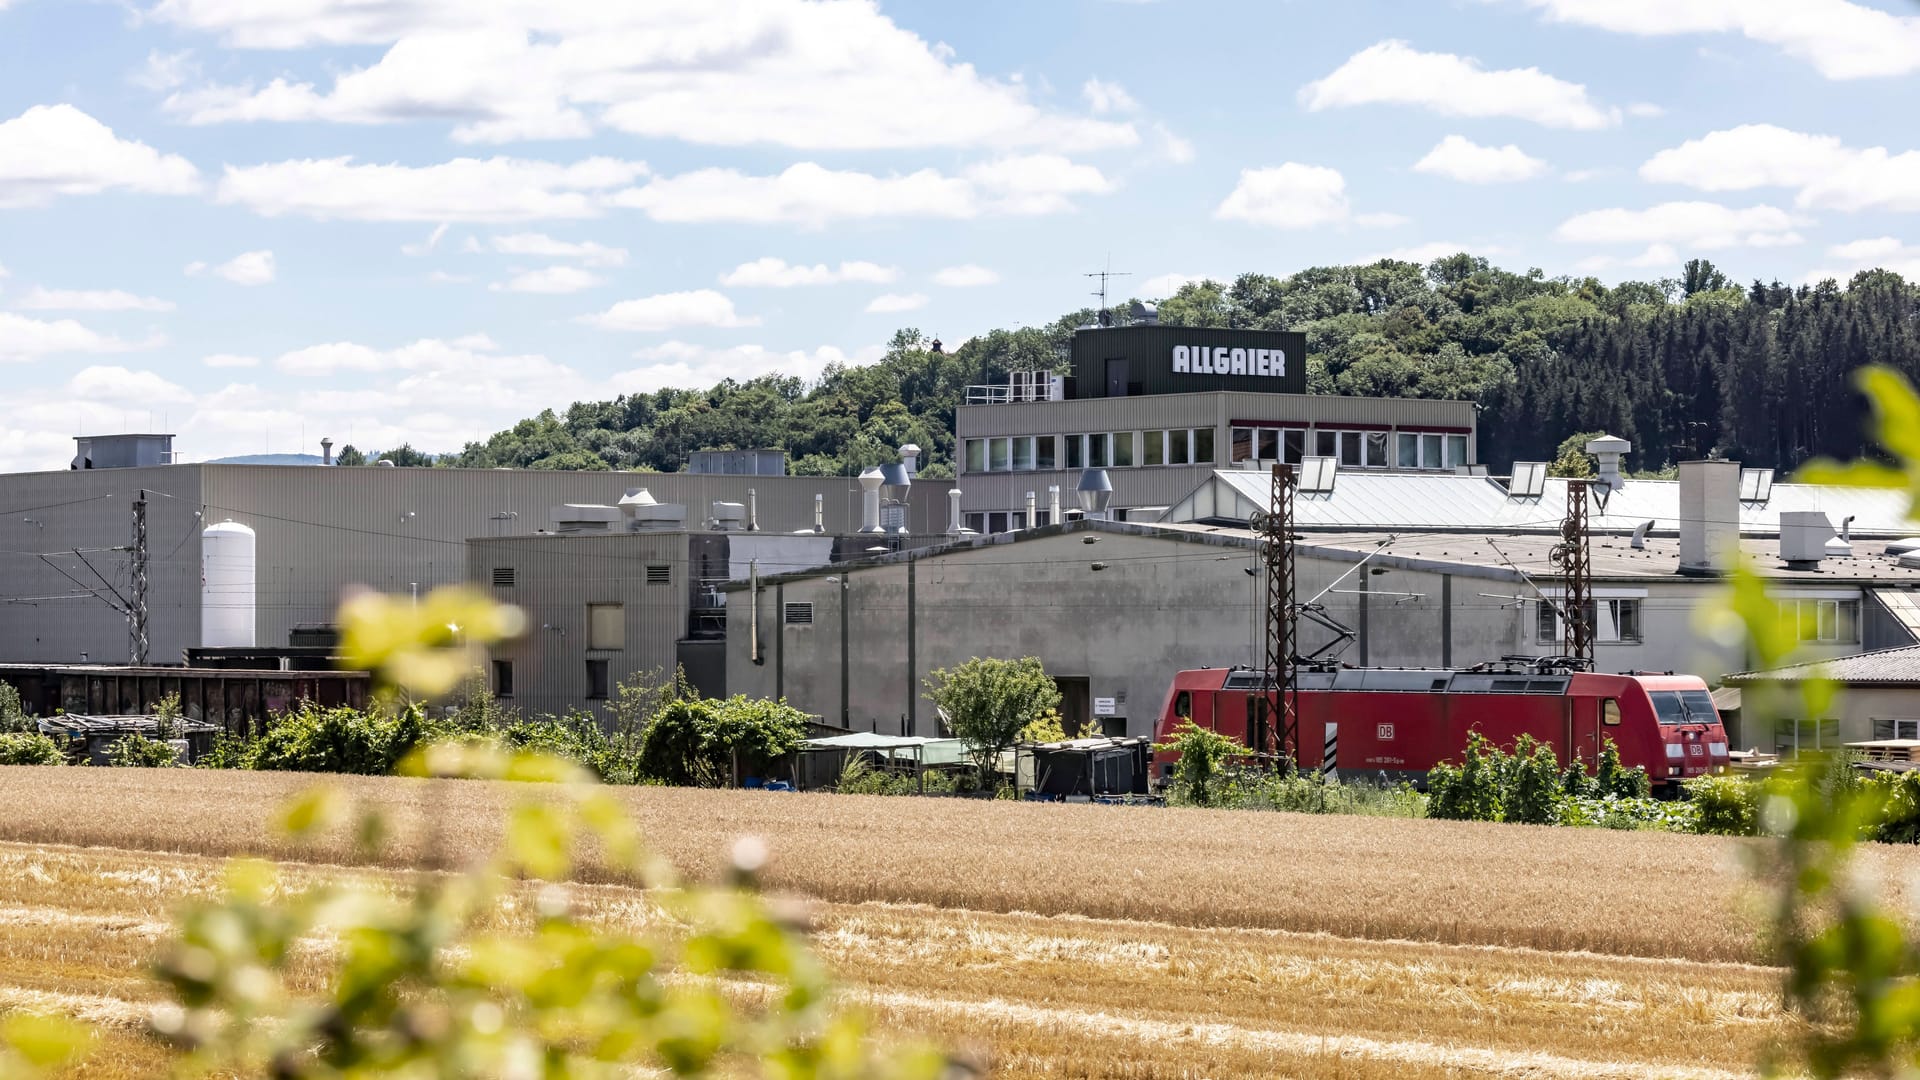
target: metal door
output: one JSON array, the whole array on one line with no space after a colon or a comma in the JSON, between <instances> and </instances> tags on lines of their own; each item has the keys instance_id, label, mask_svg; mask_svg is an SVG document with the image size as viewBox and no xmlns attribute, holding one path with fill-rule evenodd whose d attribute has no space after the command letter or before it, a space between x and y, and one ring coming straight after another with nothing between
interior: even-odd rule
<instances>
[{"instance_id":1,"label":"metal door","mask_svg":"<svg viewBox=\"0 0 1920 1080\"><path fill-rule=\"evenodd\" d=\"M1120 397L1127 396L1128 390L1129 361L1125 358L1108 358L1105 362L1106 388L1106 397Z\"/></svg>"}]
</instances>

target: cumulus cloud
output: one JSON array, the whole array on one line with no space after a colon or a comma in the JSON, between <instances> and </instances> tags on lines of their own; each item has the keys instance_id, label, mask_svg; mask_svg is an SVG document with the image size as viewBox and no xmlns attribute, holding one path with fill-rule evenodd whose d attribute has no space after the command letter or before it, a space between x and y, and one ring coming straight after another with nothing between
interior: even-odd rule
<instances>
[{"instance_id":1,"label":"cumulus cloud","mask_svg":"<svg viewBox=\"0 0 1920 1080\"><path fill-rule=\"evenodd\" d=\"M590 271L573 266L559 265L520 273L508 280L488 286L491 290L512 292L542 294L567 294L582 291L603 283L603 279Z\"/></svg>"},{"instance_id":2,"label":"cumulus cloud","mask_svg":"<svg viewBox=\"0 0 1920 1080\"><path fill-rule=\"evenodd\" d=\"M431 253L435 250L450 228L448 223L442 222L429 235L425 241L403 245L401 249L402 253L410 257L422 257Z\"/></svg>"},{"instance_id":3,"label":"cumulus cloud","mask_svg":"<svg viewBox=\"0 0 1920 1080\"><path fill-rule=\"evenodd\" d=\"M200 76L200 68L191 49L170 53L154 50L149 53L143 66L130 74L128 78L135 85L151 91L162 92L175 89Z\"/></svg>"},{"instance_id":4,"label":"cumulus cloud","mask_svg":"<svg viewBox=\"0 0 1920 1080\"><path fill-rule=\"evenodd\" d=\"M1463 253L1487 257L1505 254L1509 250L1501 246L1490 244L1463 243L1451 241L1436 241L1397 248L1364 256L1359 260L1363 263L1372 263L1384 260L1393 260L1425 265L1439 259Z\"/></svg>"},{"instance_id":5,"label":"cumulus cloud","mask_svg":"<svg viewBox=\"0 0 1920 1080\"><path fill-rule=\"evenodd\" d=\"M68 354L113 353L158 346L165 340L156 334L145 341L134 342L99 332L71 319L42 320L0 311L0 362L34 360L44 357Z\"/></svg>"},{"instance_id":6,"label":"cumulus cloud","mask_svg":"<svg viewBox=\"0 0 1920 1080\"><path fill-rule=\"evenodd\" d=\"M1920 70L1920 17L1896 14L1846 0L1540 0L1520 0L1554 20L1643 36L1715 33L1736 33L1810 62L1824 76L1834 79L1898 76Z\"/></svg>"},{"instance_id":7,"label":"cumulus cloud","mask_svg":"<svg viewBox=\"0 0 1920 1080\"><path fill-rule=\"evenodd\" d=\"M574 242L558 240L546 235L537 233L516 233L492 236L489 240L490 249L497 253L521 256L577 260L587 266L612 267L624 265L629 257L626 249L607 246L591 241Z\"/></svg>"},{"instance_id":8,"label":"cumulus cloud","mask_svg":"<svg viewBox=\"0 0 1920 1080\"><path fill-rule=\"evenodd\" d=\"M720 276L720 284L737 287L771 287L778 288L831 285L852 282L882 284L890 283L899 277L899 268L866 261L842 261L837 267L822 263L812 265L790 264L781 258L768 256L741 264Z\"/></svg>"},{"instance_id":9,"label":"cumulus cloud","mask_svg":"<svg viewBox=\"0 0 1920 1080\"><path fill-rule=\"evenodd\" d=\"M1091 78L1082 85L1082 94L1092 111L1098 114L1138 111L1140 105L1124 88L1117 83Z\"/></svg>"},{"instance_id":10,"label":"cumulus cloud","mask_svg":"<svg viewBox=\"0 0 1920 1080\"><path fill-rule=\"evenodd\" d=\"M1642 179L1685 185L1708 191L1743 190L1767 186L1797 188L1796 207L1850 210L1920 211L1920 151L1893 152L1884 147L1856 148L1847 146L1837 137L1798 132L1768 124L1751 124L1714 132L1653 155L1640 169Z\"/></svg>"},{"instance_id":11,"label":"cumulus cloud","mask_svg":"<svg viewBox=\"0 0 1920 1080\"><path fill-rule=\"evenodd\" d=\"M321 220L506 223L530 220L588 218L602 213L605 195L647 173L644 163L592 157L570 165L502 157L485 159L459 158L435 165L357 164L349 157L293 160L245 167L228 166L218 186L217 201L270 217L294 215Z\"/></svg>"},{"instance_id":12,"label":"cumulus cloud","mask_svg":"<svg viewBox=\"0 0 1920 1080\"><path fill-rule=\"evenodd\" d=\"M145 405L190 403L194 395L184 387L169 381L155 372L143 370L132 370L123 366L90 366L76 373L67 383L67 391L77 398L97 402Z\"/></svg>"},{"instance_id":13,"label":"cumulus cloud","mask_svg":"<svg viewBox=\"0 0 1920 1080\"><path fill-rule=\"evenodd\" d=\"M1280 228L1297 229L1347 222L1351 211L1342 174L1333 168L1289 162L1276 167L1242 169L1236 187L1216 209L1214 216L1222 220L1234 220Z\"/></svg>"},{"instance_id":14,"label":"cumulus cloud","mask_svg":"<svg viewBox=\"0 0 1920 1080\"><path fill-rule=\"evenodd\" d=\"M929 301L929 297L921 293L905 294L888 293L876 297L865 306L866 313L897 313L916 310L925 306Z\"/></svg>"},{"instance_id":15,"label":"cumulus cloud","mask_svg":"<svg viewBox=\"0 0 1920 1080\"><path fill-rule=\"evenodd\" d=\"M141 296L120 290L72 290L50 289L36 286L14 303L17 308L29 310L87 311L132 311L165 312L173 310L175 306L172 302L152 297Z\"/></svg>"},{"instance_id":16,"label":"cumulus cloud","mask_svg":"<svg viewBox=\"0 0 1920 1080\"><path fill-rule=\"evenodd\" d=\"M702 289L662 294L618 302L604 312L580 317L580 321L606 330L627 331L659 331L687 327L727 328L756 325L760 320L738 315L730 298L714 290Z\"/></svg>"},{"instance_id":17,"label":"cumulus cloud","mask_svg":"<svg viewBox=\"0 0 1920 1080\"><path fill-rule=\"evenodd\" d=\"M933 276L934 284L944 287L976 287L996 284L1001 280L999 274L992 269L974 264L964 264L938 270Z\"/></svg>"},{"instance_id":18,"label":"cumulus cloud","mask_svg":"<svg viewBox=\"0 0 1920 1080\"><path fill-rule=\"evenodd\" d=\"M1804 280L1812 284L1829 278L1844 282L1857 273L1866 270L1883 269L1898 273L1910 281L1920 281L1920 244L1911 243L1892 237L1876 237L1829 246L1826 253L1829 258L1823 266L1808 273Z\"/></svg>"},{"instance_id":19,"label":"cumulus cloud","mask_svg":"<svg viewBox=\"0 0 1920 1080\"><path fill-rule=\"evenodd\" d=\"M228 0L161 0L151 14L186 28L221 34L230 46L279 50L342 45L385 47L377 62L335 74L328 85L288 77L265 84L202 86L170 96L166 108L192 123L313 120L363 124L451 120L455 139L471 142L580 137L606 127L645 137L727 146L770 144L801 150L860 150L1058 145L1071 150L1135 145L1139 133L1129 124L1036 106L1023 80L993 78L891 21L872 3L819 4L792 0L657 0L627 5L581 0L490 4L482 21L465 5L441 2L368 5L360 0L313 0L292 6L232 3Z\"/></svg>"},{"instance_id":20,"label":"cumulus cloud","mask_svg":"<svg viewBox=\"0 0 1920 1080\"><path fill-rule=\"evenodd\" d=\"M59 196L94 194L110 190L169 195L193 194L201 188L198 170L183 157L161 153L141 142L119 139L110 128L70 104L33 106L19 116L0 123L0 209L46 205Z\"/></svg>"},{"instance_id":21,"label":"cumulus cloud","mask_svg":"<svg viewBox=\"0 0 1920 1080\"><path fill-rule=\"evenodd\" d=\"M1415 171L1443 176L1463 182L1479 184L1523 181L1543 175L1549 168L1545 161L1532 157L1513 144L1498 147L1478 145L1460 135L1448 135L1414 165Z\"/></svg>"},{"instance_id":22,"label":"cumulus cloud","mask_svg":"<svg viewBox=\"0 0 1920 1080\"><path fill-rule=\"evenodd\" d=\"M871 364L884 356L884 349L875 345L851 354L830 346L811 350L775 351L756 344L712 348L676 341L672 341L637 351L634 356L643 366L613 375L608 382L617 390L628 392L649 392L668 387L710 386L724 378L749 379L772 373L812 380L819 378L829 364L848 366Z\"/></svg>"},{"instance_id":23,"label":"cumulus cloud","mask_svg":"<svg viewBox=\"0 0 1920 1080\"><path fill-rule=\"evenodd\" d=\"M187 264L183 270L189 277L210 274L238 285L251 287L270 283L276 278L276 265L273 253L269 250L257 250L243 253L224 263L213 265L198 261Z\"/></svg>"},{"instance_id":24,"label":"cumulus cloud","mask_svg":"<svg viewBox=\"0 0 1920 1080\"><path fill-rule=\"evenodd\" d=\"M1565 81L1533 68L1486 71L1476 59L1448 53L1423 52L1400 40L1385 40L1355 54L1326 77L1307 84L1299 93L1300 102L1311 110L1374 104L1393 104L1423 107L1444 115L1468 117L1509 117L1558 128L1589 130L1615 126L1620 120L1619 111L1598 105L1583 85Z\"/></svg>"},{"instance_id":25,"label":"cumulus cloud","mask_svg":"<svg viewBox=\"0 0 1920 1080\"><path fill-rule=\"evenodd\" d=\"M1561 241L1592 244L1660 244L1708 250L1735 247L1765 247L1795 244L1803 239L1796 229L1806 222L1789 212L1766 204L1738 209L1704 201L1668 202L1640 210L1613 208L1585 212L1566 219L1555 231L1554 237Z\"/></svg>"}]
</instances>

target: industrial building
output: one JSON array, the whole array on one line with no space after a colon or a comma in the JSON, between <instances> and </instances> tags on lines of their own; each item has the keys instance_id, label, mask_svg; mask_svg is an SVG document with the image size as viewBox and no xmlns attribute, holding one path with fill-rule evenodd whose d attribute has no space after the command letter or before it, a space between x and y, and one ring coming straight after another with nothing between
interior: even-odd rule
<instances>
[{"instance_id":1,"label":"industrial building","mask_svg":"<svg viewBox=\"0 0 1920 1080\"><path fill-rule=\"evenodd\" d=\"M1766 671L1743 672L1729 675L1724 682L1733 693L1743 695L1768 686L1783 693L1779 702L1790 710L1800 703L1798 692L1806 679L1830 680L1842 690L1824 716L1792 716L1761 729L1757 721L1746 725L1744 743L1770 753L1788 754L1803 750L1837 750L1849 743L1906 739L1920 750L1920 646L1908 645Z\"/></svg>"},{"instance_id":2,"label":"industrial building","mask_svg":"<svg viewBox=\"0 0 1920 1080\"><path fill-rule=\"evenodd\" d=\"M1325 456L1349 471L1433 474L1470 470L1477 464L1476 408L1469 402L1307 394L1304 335L1296 333L1138 325L1076 331L1070 345L1071 375L1017 371L1003 384L972 387L956 413L957 469L966 524L976 532L993 533L1052 521L1049 492L1057 488L1070 515L1074 490L1085 469L1104 469L1113 488L1112 515L1117 520L1153 520L1220 469Z\"/></svg>"}]
</instances>

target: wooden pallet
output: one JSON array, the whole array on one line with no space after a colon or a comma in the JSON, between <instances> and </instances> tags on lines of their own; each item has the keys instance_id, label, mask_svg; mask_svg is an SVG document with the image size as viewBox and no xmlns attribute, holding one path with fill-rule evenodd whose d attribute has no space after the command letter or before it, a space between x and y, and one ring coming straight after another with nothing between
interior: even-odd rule
<instances>
[{"instance_id":1,"label":"wooden pallet","mask_svg":"<svg viewBox=\"0 0 1920 1080\"><path fill-rule=\"evenodd\" d=\"M1847 749L1857 751L1867 760L1876 761L1920 762L1920 740L1908 739L1892 739L1849 743L1845 744Z\"/></svg>"}]
</instances>

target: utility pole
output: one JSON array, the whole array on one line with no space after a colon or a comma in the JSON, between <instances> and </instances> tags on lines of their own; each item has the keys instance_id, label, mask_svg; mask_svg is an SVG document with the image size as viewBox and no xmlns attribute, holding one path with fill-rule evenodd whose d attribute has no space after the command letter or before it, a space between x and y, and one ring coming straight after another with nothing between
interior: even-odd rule
<instances>
[{"instance_id":1,"label":"utility pole","mask_svg":"<svg viewBox=\"0 0 1920 1080\"><path fill-rule=\"evenodd\" d=\"M1290 772L1299 760L1299 731L1297 706L1296 575L1294 539L1292 532L1297 481L1292 465L1277 462L1272 469L1270 509L1260 522L1267 583L1266 624L1266 678L1275 691L1274 712L1276 744L1273 749ZM1260 741L1266 743L1263 731Z\"/></svg>"},{"instance_id":2,"label":"utility pole","mask_svg":"<svg viewBox=\"0 0 1920 1080\"><path fill-rule=\"evenodd\" d=\"M1100 287L1093 295L1097 296L1100 303L1098 316L1100 325L1107 326L1111 324L1111 317L1108 307L1108 284L1110 278L1117 277L1131 276L1130 272L1113 272L1107 269L1097 272L1091 272L1083 275L1092 278L1098 278L1100 282Z\"/></svg>"},{"instance_id":3,"label":"utility pole","mask_svg":"<svg viewBox=\"0 0 1920 1080\"><path fill-rule=\"evenodd\" d=\"M1590 482L1586 480L1569 480L1567 484L1567 507L1561 530L1561 543L1552 551L1552 559L1561 567L1564 587L1562 598L1563 653L1567 658L1582 662L1591 671L1594 659L1591 617L1592 592L1588 522L1588 495Z\"/></svg>"},{"instance_id":4,"label":"utility pole","mask_svg":"<svg viewBox=\"0 0 1920 1080\"><path fill-rule=\"evenodd\" d=\"M141 489L132 504L133 521L132 556L132 600L129 613L131 644L131 662L137 666L147 665L149 658L148 595L149 577L149 551L146 490Z\"/></svg>"}]
</instances>

